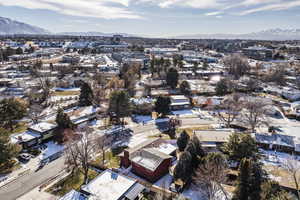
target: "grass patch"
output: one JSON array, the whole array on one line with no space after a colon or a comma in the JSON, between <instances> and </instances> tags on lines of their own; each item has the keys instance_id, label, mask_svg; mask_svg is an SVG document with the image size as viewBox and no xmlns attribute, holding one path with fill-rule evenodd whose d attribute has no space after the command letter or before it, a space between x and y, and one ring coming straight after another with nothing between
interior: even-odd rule
<instances>
[{"instance_id":1,"label":"grass patch","mask_svg":"<svg viewBox=\"0 0 300 200\"><path fill-rule=\"evenodd\" d=\"M8 162L3 164L0 164L0 174L8 174L14 171L15 170L20 169L21 167L20 163L14 160L12 160Z\"/></svg>"},{"instance_id":2,"label":"grass patch","mask_svg":"<svg viewBox=\"0 0 300 200\"><path fill-rule=\"evenodd\" d=\"M105 167L110 168L119 168L120 166L120 159L117 155L123 151L124 150L120 148L120 149L110 151L106 152L105 153L105 161L104 163ZM102 160L102 155L98 155L95 160L91 162L91 166L92 165L96 167L103 168L102 164L103 158Z\"/></svg>"},{"instance_id":3,"label":"grass patch","mask_svg":"<svg viewBox=\"0 0 300 200\"><path fill-rule=\"evenodd\" d=\"M75 190L79 190L82 184L84 184L84 178L83 174L79 172L79 169L72 174L69 175L55 184L53 186L46 190L46 192L50 193L57 196L62 196L64 195L73 189ZM91 180L95 178L98 174L98 173L93 170L89 170L88 179Z\"/></svg>"},{"instance_id":4,"label":"grass patch","mask_svg":"<svg viewBox=\"0 0 300 200\"><path fill-rule=\"evenodd\" d=\"M14 128L13 131L10 132L10 134L21 133L26 131L28 127L27 123L23 122L21 122L17 123L15 126L14 124Z\"/></svg>"},{"instance_id":5,"label":"grass patch","mask_svg":"<svg viewBox=\"0 0 300 200\"><path fill-rule=\"evenodd\" d=\"M268 173L269 174L275 177L277 177L281 180L276 180L280 183L278 184L286 187L295 189L295 185L293 180L291 176L287 170L281 167L269 165L264 165L264 168Z\"/></svg>"},{"instance_id":6,"label":"grass patch","mask_svg":"<svg viewBox=\"0 0 300 200\"><path fill-rule=\"evenodd\" d=\"M78 95L81 93L78 91L57 91L52 94L55 96L67 96L74 95Z\"/></svg>"}]
</instances>

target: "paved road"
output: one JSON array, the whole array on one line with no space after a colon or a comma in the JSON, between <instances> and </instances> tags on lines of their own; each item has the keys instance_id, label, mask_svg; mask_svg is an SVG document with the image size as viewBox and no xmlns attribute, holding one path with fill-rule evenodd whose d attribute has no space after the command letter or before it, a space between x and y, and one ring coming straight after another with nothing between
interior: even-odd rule
<instances>
[{"instance_id":1,"label":"paved road","mask_svg":"<svg viewBox=\"0 0 300 200\"><path fill-rule=\"evenodd\" d=\"M61 171L64 169L64 160L63 158L59 158L45 166L44 168L36 172L30 172L29 174L25 175L10 183L0 188L0 199L3 200L14 200L28 192L37 187L46 181L50 178L54 177L56 175Z\"/></svg>"}]
</instances>

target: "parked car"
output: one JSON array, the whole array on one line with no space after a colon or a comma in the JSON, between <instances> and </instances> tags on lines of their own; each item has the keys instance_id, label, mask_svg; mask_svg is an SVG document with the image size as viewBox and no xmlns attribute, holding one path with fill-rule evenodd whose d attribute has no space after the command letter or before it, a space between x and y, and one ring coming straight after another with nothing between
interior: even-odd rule
<instances>
[{"instance_id":1,"label":"parked car","mask_svg":"<svg viewBox=\"0 0 300 200\"><path fill-rule=\"evenodd\" d=\"M20 154L18 158L20 159L18 160L25 162L23 161L28 162L32 157L33 156L27 153L24 153Z\"/></svg>"}]
</instances>

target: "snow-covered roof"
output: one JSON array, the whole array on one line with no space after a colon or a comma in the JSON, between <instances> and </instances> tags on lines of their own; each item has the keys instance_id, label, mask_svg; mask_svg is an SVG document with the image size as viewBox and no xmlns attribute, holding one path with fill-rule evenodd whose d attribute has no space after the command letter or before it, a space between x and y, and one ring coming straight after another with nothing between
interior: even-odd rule
<instances>
[{"instance_id":1,"label":"snow-covered roof","mask_svg":"<svg viewBox=\"0 0 300 200\"><path fill-rule=\"evenodd\" d=\"M71 190L70 192L66 194L62 197L58 200L87 200L87 198L81 193L74 190Z\"/></svg>"},{"instance_id":2,"label":"snow-covered roof","mask_svg":"<svg viewBox=\"0 0 300 200\"><path fill-rule=\"evenodd\" d=\"M36 131L42 133L53 129L57 127L56 125L51 123L45 122L40 122L42 123L35 124L31 126L30 127L31 130Z\"/></svg>"},{"instance_id":3,"label":"snow-covered roof","mask_svg":"<svg viewBox=\"0 0 300 200\"><path fill-rule=\"evenodd\" d=\"M156 150L162 153L169 155L176 151L177 147L174 146L174 145L167 143L163 143L157 148L155 148Z\"/></svg>"},{"instance_id":4,"label":"snow-covered roof","mask_svg":"<svg viewBox=\"0 0 300 200\"><path fill-rule=\"evenodd\" d=\"M40 137L40 135L32 132L31 131L27 131L25 132L12 135L11 135L10 139L11 137L11 142L14 143L25 142L30 141L32 140Z\"/></svg>"},{"instance_id":5,"label":"snow-covered roof","mask_svg":"<svg viewBox=\"0 0 300 200\"><path fill-rule=\"evenodd\" d=\"M161 152L154 148L147 148L149 149L144 149L139 152L136 156L131 159L131 161L143 167L152 171L155 171L164 160L167 159L171 158L173 157Z\"/></svg>"},{"instance_id":6,"label":"snow-covered roof","mask_svg":"<svg viewBox=\"0 0 300 200\"><path fill-rule=\"evenodd\" d=\"M117 200L122 199L129 190L134 187L134 185L138 182L125 176L114 172L108 169L94 179L89 183L81 188L84 192L86 192L90 194L91 199L112 200Z\"/></svg>"}]
</instances>

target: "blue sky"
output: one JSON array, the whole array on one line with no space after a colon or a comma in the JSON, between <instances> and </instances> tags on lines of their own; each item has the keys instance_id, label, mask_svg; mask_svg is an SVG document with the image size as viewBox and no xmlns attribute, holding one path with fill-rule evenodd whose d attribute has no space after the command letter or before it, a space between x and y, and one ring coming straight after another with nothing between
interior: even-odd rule
<instances>
[{"instance_id":1,"label":"blue sky","mask_svg":"<svg viewBox=\"0 0 300 200\"><path fill-rule=\"evenodd\" d=\"M243 33L254 32L271 28L300 28L300 0L0 0L0 16L7 17L34 25L36 25L54 32L75 31L123 32L134 34L153 36L173 36L186 34L209 33Z\"/></svg>"}]
</instances>

